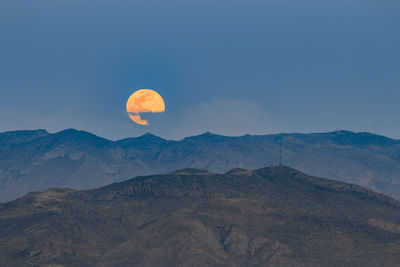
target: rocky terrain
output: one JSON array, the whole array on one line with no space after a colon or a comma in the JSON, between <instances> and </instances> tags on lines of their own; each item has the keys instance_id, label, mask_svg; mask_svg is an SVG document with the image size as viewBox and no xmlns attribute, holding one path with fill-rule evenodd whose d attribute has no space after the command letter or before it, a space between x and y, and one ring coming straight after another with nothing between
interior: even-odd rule
<instances>
[{"instance_id":1,"label":"rocky terrain","mask_svg":"<svg viewBox=\"0 0 400 267\"><path fill-rule=\"evenodd\" d=\"M254 170L234 169L224 174L210 173L204 170L184 169L166 174L140 177L89 191L76 191L68 189L54 189L31 193L14 201L0 204L0 266L7 266L397 266L400 261L400 202L360 187L340 182L312 177L282 165Z\"/></svg>"},{"instance_id":2,"label":"rocky terrain","mask_svg":"<svg viewBox=\"0 0 400 267\"><path fill-rule=\"evenodd\" d=\"M118 141L111 141L86 132L70 129L52 134L44 130L30 131L20 131L0 133L0 201L8 201L32 191L45 189L51 187L67 187L77 189L93 188L139 175L145 175L168 172L173 170L187 167L205 169L215 172L224 172L236 167L252 169L279 163L281 143L282 163L315 176L319 176L360 185L400 200L400 141L368 133L357 133L342 131L314 134L287 134L229 137L207 133L177 141L166 140L150 134Z\"/></svg>"}]
</instances>

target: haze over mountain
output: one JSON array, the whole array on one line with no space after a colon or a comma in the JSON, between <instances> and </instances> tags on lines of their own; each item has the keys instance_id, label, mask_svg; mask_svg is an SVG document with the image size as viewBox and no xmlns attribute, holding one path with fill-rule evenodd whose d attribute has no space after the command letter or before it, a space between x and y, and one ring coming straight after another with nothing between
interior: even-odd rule
<instances>
[{"instance_id":1,"label":"haze over mountain","mask_svg":"<svg viewBox=\"0 0 400 267\"><path fill-rule=\"evenodd\" d=\"M84 131L69 129L57 133L51 134L44 130L28 131L17 131L0 133L0 201L11 200L28 192L53 187L68 187L76 189L92 188L127 179L134 176L168 172L172 170L187 167L205 169L215 172L223 172L236 167L253 169L279 162L281 142L283 163L312 175L357 184L400 200L400 141L368 133L356 133L345 131L309 134L284 134L230 137L207 133L177 141L167 140L150 134L116 141L111 141Z\"/></svg>"},{"instance_id":2,"label":"haze over mountain","mask_svg":"<svg viewBox=\"0 0 400 267\"><path fill-rule=\"evenodd\" d=\"M17 200L0 205L0 266L396 266L400 261L400 202L357 186L309 176L287 167L279 165L256 170L234 169L224 174L210 173L204 170L186 169L175 171L168 174L141 177L89 191L73 191L69 189L52 189L42 192L31 193Z\"/></svg>"}]
</instances>

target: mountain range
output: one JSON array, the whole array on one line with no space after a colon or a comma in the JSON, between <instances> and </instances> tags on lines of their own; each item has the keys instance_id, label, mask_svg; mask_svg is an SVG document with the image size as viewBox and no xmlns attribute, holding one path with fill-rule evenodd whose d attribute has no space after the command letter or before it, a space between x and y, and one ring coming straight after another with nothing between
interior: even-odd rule
<instances>
[{"instance_id":1,"label":"mountain range","mask_svg":"<svg viewBox=\"0 0 400 267\"><path fill-rule=\"evenodd\" d=\"M30 193L14 201L0 204L0 266L198 266L397 266L400 261L400 202L358 186L309 176L281 164L256 170L234 169L224 174L217 174L197 169L182 169L162 175L143 176L93 190L77 191L62 188Z\"/></svg>"},{"instance_id":2,"label":"mountain range","mask_svg":"<svg viewBox=\"0 0 400 267\"><path fill-rule=\"evenodd\" d=\"M75 189L89 189L124 180L135 176L169 172L173 170L190 167L221 173L236 167L253 169L279 163L281 158L282 163L309 174L363 186L396 199L400 199L400 141L369 133L356 133L347 131L307 134L297 134L248 135L237 137L230 137L207 133L176 141L164 139L151 134L115 141L108 140L87 132L70 129L55 133L50 133L44 130L0 132L0 202L14 199L32 191L45 189L51 187L67 187Z\"/></svg>"}]
</instances>

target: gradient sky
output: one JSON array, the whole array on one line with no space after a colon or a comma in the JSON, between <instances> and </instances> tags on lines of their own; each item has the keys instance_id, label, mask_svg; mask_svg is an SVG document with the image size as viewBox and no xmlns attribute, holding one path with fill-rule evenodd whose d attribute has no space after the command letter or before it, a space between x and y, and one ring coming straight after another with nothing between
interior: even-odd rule
<instances>
[{"instance_id":1,"label":"gradient sky","mask_svg":"<svg viewBox=\"0 0 400 267\"><path fill-rule=\"evenodd\" d=\"M317 0L313 1L297 0L139 0L0 0L0 131L44 128L52 132L68 128L78 128L112 139L135 136L150 132L165 138L178 139L208 131L225 135L260 134L283 132L315 132L345 129L356 131L372 131L395 138L400 138L400 0ZM131 122L125 110L125 103L131 93L140 88L156 89L166 101L166 112L162 114L143 114L143 118L149 120L151 126L140 126Z\"/></svg>"}]
</instances>

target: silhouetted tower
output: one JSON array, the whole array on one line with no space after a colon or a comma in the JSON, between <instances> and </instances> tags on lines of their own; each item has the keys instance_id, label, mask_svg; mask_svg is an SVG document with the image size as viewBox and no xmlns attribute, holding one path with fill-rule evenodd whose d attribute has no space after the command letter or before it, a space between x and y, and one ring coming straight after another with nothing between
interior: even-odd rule
<instances>
[{"instance_id":1,"label":"silhouetted tower","mask_svg":"<svg viewBox=\"0 0 400 267\"><path fill-rule=\"evenodd\" d=\"M282 165L282 141L279 141L279 165Z\"/></svg>"}]
</instances>

